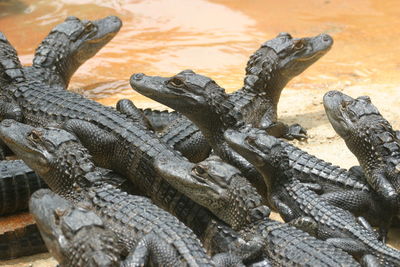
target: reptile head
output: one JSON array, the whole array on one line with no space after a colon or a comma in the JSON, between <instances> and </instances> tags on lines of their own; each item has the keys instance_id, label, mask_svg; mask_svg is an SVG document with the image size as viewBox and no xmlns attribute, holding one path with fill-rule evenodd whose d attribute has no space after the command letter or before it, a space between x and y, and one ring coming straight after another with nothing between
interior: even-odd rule
<instances>
[{"instance_id":1,"label":"reptile head","mask_svg":"<svg viewBox=\"0 0 400 267\"><path fill-rule=\"evenodd\" d=\"M70 16L62 23L55 26L37 49L33 61L33 65L37 67L56 68L66 85L78 67L93 56L116 35L122 25L121 20L115 16L109 16L105 18L97 20L81 20L75 16Z\"/></svg>"},{"instance_id":2,"label":"reptile head","mask_svg":"<svg viewBox=\"0 0 400 267\"><path fill-rule=\"evenodd\" d=\"M229 98L224 89L219 86L215 81L205 76L196 73L191 70L185 70L174 76L168 78L155 76L147 76L141 73L138 73L131 76L130 83L133 89L146 96L152 99L170 107L183 114L200 127L208 128L209 124L216 123L223 125L233 125L240 121L241 112L229 112L234 108L232 103L225 101Z\"/></svg>"},{"instance_id":3,"label":"reptile head","mask_svg":"<svg viewBox=\"0 0 400 267\"><path fill-rule=\"evenodd\" d=\"M64 190L70 191L74 190L72 185L79 181L77 180L80 175L94 170L95 168L86 149L80 143L76 137L70 133L64 130L56 128L37 128L17 122L13 120L3 120L0 124L0 137L14 153L43 178L52 190L56 192L60 192Z\"/></svg>"},{"instance_id":4,"label":"reptile head","mask_svg":"<svg viewBox=\"0 0 400 267\"><path fill-rule=\"evenodd\" d=\"M202 113L207 112L212 97L214 96L218 98L225 95L224 89L220 87L211 79L205 76L196 73L191 70L185 70L169 78L154 76L147 76L141 73L133 74L130 79L130 83L133 89L146 96L163 104L182 112L189 110L194 113Z\"/></svg>"},{"instance_id":5,"label":"reptile head","mask_svg":"<svg viewBox=\"0 0 400 267\"><path fill-rule=\"evenodd\" d=\"M361 124L370 122L373 120L382 118L378 110L371 102L370 98L367 96L361 96L355 99L339 91L329 91L324 95L323 100L325 111L330 122L335 131L343 138L346 139L351 136L356 134L358 130L356 129L361 129Z\"/></svg>"},{"instance_id":6,"label":"reptile head","mask_svg":"<svg viewBox=\"0 0 400 267\"><path fill-rule=\"evenodd\" d=\"M78 208L73 206L67 201L50 190L46 189L42 189L35 192L31 197L29 205L30 211L33 215L46 245L52 255L62 266L75 266L76 261L87 259L84 266L118 266L119 256L112 242L116 243L116 239L113 234L105 230L102 220L93 212L85 209ZM73 253L79 245L79 257Z\"/></svg>"},{"instance_id":7,"label":"reptile head","mask_svg":"<svg viewBox=\"0 0 400 267\"><path fill-rule=\"evenodd\" d=\"M333 43L332 37L326 34L321 34L315 37L299 38L293 38L289 33L281 33L275 38L263 44L261 48L266 47L274 51L278 58L277 70L284 76L291 79L301 73L325 54L329 51Z\"/></svg>"},{"instance_id":8,"label":"reptile head","mask_svg":"<svg viewBox=\"0 0 400 267\"><path fill-rule=\"evenodd\" d=\"M247 180L241 175L239 170L232 166L222 161L220 158L212 156L200 163L194 164L187 161L183 161L164 156L159 156L155 162L155 167L158 173L164 177L170 184L199 204L207 208L215 215L222 220L231 225L234 229L238 229L248 223L255 220L255 215L259 215L263 207L263 216L268 216L269 212L264 206L261 206L261 198Z\"/></svg>"},{"instance_id":9,"label":"reptile head","mask_svg":"<svg viewBox=\"0 0 400 267\"><path fill-rule=\"evenodd\" d=\"M240 130L241 131L229 130L225 131L224 136L228 144L237 152L245 158L256 167L256 168L263 176L268 188L271 188L272 180L271 180L279 168L288 160L287 156L277 138L269 135L264 131L256 128L247 127Z\"/></svg>"}]
</instances>

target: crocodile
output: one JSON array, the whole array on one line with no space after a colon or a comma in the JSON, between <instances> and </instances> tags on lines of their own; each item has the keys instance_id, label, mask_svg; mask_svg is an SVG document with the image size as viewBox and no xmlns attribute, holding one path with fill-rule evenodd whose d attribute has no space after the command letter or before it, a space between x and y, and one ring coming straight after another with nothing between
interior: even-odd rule
<instances>
[{"instance_id":1,"label":"crocodile","mask_svg":"<svg viewBox=\"0 0 400 267\"><path fill-rule=\"evenodd\" d=\"M192 201L186 196L175 189L160 176L156 174L153 165L154 157L162 153L176 158L176 160L186 161L186 159L161 141L153 134L140 125L131 121L123 114L110 107L106 107L98 103L73 92L62 90L55 91L40 82L27 82L21 70L21 66L18 60L16 52L4 35L0 35L0 55L0 81L7 80L10 84L4 87L2 92L14 101L0 103L0 111L7 116L2 116L16 119L34 126L57 126L67 128L75 134L89 151L96 165L100 167L111 169L132 181L140 192L150 197L153 202L179 218L183 222L192 229L202 242L207 241L212 247L206 249L212 252L229 251L229 245L233 242L226 242L227 238L241 242L240 236L226 227L224 223L216 220L215 216L205 208Z\"/></svg>"},{"instance_id":2,"label":"crocodile","mask_svg":"<svg viewBox=\"0 0 400 267\"><path fill-rule=\"evenodd\" d=\"M82 266L121 266L123 248L117 244L118 241L116 235L110 230L105 228L103 220L91 210L73 206L70 202L51 191L47 189L41 189L34 193L30 201L30 211L33 215L42 235L51 254L58 262L60 266L74 266L78 267Z\"/></svg>"},{"instance_id":3,"label":"crocodile","mask_svg":"<svg viewBox=\"0 0 400 267\"><path fill-rule=\"evenodd\" d=\"M366 180L374 191L380 197L381 205L385 207L387 222L386 228L383 231L389 227L392 219L395 214L400 212L400 176L398 171L400 164L400 142L397 133L392 127L390 123L383 117L375 106L371 103L371 99L367 96L361 96L357 98L353 98L339 91L329 91L324 96L323 101L325 110L328 118L332 126L338 135L342 137L350 151L356 156L365 175Z\"/></svg>"},{"instance_id":4,"label":"crocodile","mask_svg":"<svg viewBox=\"0 0 400 267\"><path fill-rule=\"evenodd\" d=\"M23 67L23 75L29 80L35 80L45 83L53 88L57 88L66 89L71 77L80 65L92 57L117 34L122 24L121 20L117 17L113 16L109 16L98 20L81 20L76 17L70 16L62 23L54 27L36 50L32 66ZM40 188L46 187L45 183L29 168L21 161L16 161L10 160L0 162L0 199L2 199L0 206L0 214L12 213L28 208L28 201L31 193ZM5 158L6 153L2 151L1 158Z\"/></svg>"},{"instance_id":5,"label":"crocodile","mask_svg":"<svg viewBox=\"0 0 400 267\"><path fill-rule=\"evenodd\" d=\"M280 33L278 36L262 44L260 48L252 55L247 63L243 87L229 95L230 101L236 104L231 112L241 112L245 121L261 128L266 129L269 133L279 137L284 137L288 139L306 139L306 130L298 124L290 125L290 126L278 121L277 116L277 106L283 89L289 81L303 72L314 63L329 51L333 43L332 37L326 34L321 34L314 37L298 38L294 38L288 33ZM132 87L136 90L135 83L131 83ZM151 117L152 113L147 115ZM184 120L187 118L180 118Z\"/></svg>"},{"instance_id":6,"label":"crocodile","mask_svg":"<svg viewBox=\"0 0 400 267\"><path fill-rule=\"evenodd\" d=\"M81 20L74 16L70 16L62 23L55 26L37 48L34 56L32 66L24 67L24 74L28 79L37 80L45 83L55 89L66 89L72 76L81 65L93 56L117 34L123 24L117 16L109 16L102 19L94 20Z\"/></svg>"},{"instance_id":7,"label":"crocodile","mask_svg":"<svg viewBox=\"0 0 400 267\"><path fill-rule=\"evenodd\" d=\"M248 127L240 131L232 130L228 130L224 133L228 143L239 153L251 162L263 176L269 190L270 203L272 203L286 222L290 222L299 227L315 234L318 238L325 239L330 243L344 250L357 256L372 255L384 266L400 266L400 251L387 246L378 240L377 235L369 225L365 225L363 221L358 220L350 212L332 205L325 201L317 194L299 181L289 168L289 158L284 149L276 139L270 136L260 129Z\"/></svg>"},{"instance_id":8,"label":"crocodile","mask_svg":"<svg viewBox=\"0 0 400 267\"><path fill-rule=\"evenodd\" d=\"M319 240L300 230L288 224L281 223L268 218L270 209L262 204L262 198L244 177L240 174L239 170L224 162L218 157L212 156L197 164L189 163L183 164L165 157L157 158L155 165L158 172L181 191L189 196L198 203L208 208L218 217L230 225L234 230L238 231L247 238L251 238L255 235L262 239L264 251L273 266L358 266L357 262L348 254L323 241Z\"/></svg>"},{"instance_id":9,"label":"crocodile","mask_svg":"<svg viewBox=\"0 0 400 267\"><path fill-rule=\"evenodd\" d=\"M0 260L7 260L25 256L29 256L34 254L47 252L47 249L35 223L31 222L32 223L25 223L23 225L11 230L0 234Z\"/></svg>"},{"instance_id":10,"label":"crocodile","mask_svg":"<svg viewBox=\"0 0 400 267\"><path fill-rule=\"evenodd\" d=\"M123 253L132 266L141 266L150 262L156 265L162 263L172 266L214 266L214 264L193 232L176 218L166 211L156 206L146 197L129 194L120 190L108 182L95 166L87 149L83 147L75 136L63 129L48 127L40 127L36 128L10 120L6 120L1 123L1 136L15 153L19 156L44 179L53 191L78 206L83 206L92 211L103 220L104 226L117 235L118 245L124 246ZM231 264L236 261L236 256L227 254L226 257L218 257L221 263Z\"/></svg>"},{"instance_id":11,"label":"crocodile","mask_svg":"<svg viewBox=\"0 0 400 267\"><path fill-rule=\"evenodd\" d=\"M258 173L252 165L227 145L223 135L227 129L236 129L245 123L241 112L229 112L235 104L229 101L228 95L211 78L197 74L190 70L186 70L170 78L166 78L154 76L147 76L143 74L136 74L131 77L131 83L135 89L143 94L172 108L183 114L193 121L201 130L216 154L223 159L239 168L263 196L267 196L265 185L262 178L252 179L250 176ZM314 182L322 185L323 192L329 192L339 189L347 189L365 191L369 192L369 185L355 175L337 166L333 165L315 157L292 145L282 140L281 142L288 154L290 159L290 167L297 172L298 178L305 182Z\"/></svg>"},{"instance_id":12,"label":"crocodile","mask_svg":"<svg viewBox=\"0 0 400 267\"><path fill-rule=\"evenodd\" d=\"M193 230L200 240L211 245L206 249L212 253L231 251L231 243L240 248L249 244L242 244L240 236L216 218L210 211L194 202L167 183L164 178L156 174L153 165L154 157L161 153L173 157L178 161L188 161L184 157L161 141L151 132L147 130L141 125L132 121L125 115L112 108L88 99L76 93L64 90L55 91L40 82L27 82L21 70L16 51L7 40L4 35L0 35L0 47L4 47L0 52L0 81L7 80L10 84L2 89L4 94L14 101L0 103L0 112L8 116L2 116L16 119L33 126L56 126L65 128L74 133L88 150L93 157L94 162L97 166L110 169L131 181L141 193L151 198L154 203L171 213Z\"/></svg>"},{"instance_id":13,"label":"crocodile","mask_svg":"<svg viewBox=\"0 0 400 267\"><path fill-rule=\"evenodd\" d=\"M306 130L297 124L289 126L277 120L277 106L281 92L285 86L291 79L300 74L327 52L331 48L333 41L329 35L324 34L311 38L293 38L289 33L281 33L275 38L264 43L250 58L247 64L244 85L241 89L229 94L230 101L235 104L232 108L232 112L238 111L244 114L244 120L249 123L262 126L272 134L290 139L306 139ZM145 113L147 118L160 126L160 117L164 122L160 137L194 163L206 158L211 150L211 146L207 145L207 139L202 135L201 131L184 116L176 118L179 113L166 111L160 112L147 109ZM131 82L131 86L135 89L134 83ZM167 118L169 114L174 120Z\"/></svg>"}]
</instances>

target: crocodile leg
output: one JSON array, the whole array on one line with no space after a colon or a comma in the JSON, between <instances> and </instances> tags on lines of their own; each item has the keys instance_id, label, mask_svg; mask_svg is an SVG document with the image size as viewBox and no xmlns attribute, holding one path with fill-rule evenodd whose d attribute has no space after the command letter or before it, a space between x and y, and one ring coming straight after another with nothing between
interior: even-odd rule
<instances>
[{"instance_id":1,"label":"crocodile leg","mask_svg":"<svg viewBox=\"0 0 400 267\"><path fill-rule=\"evenodd\" d=\"M181 114L175 111L162 110L162 111L150 109L151 108L149 108L143 109L138 109L143 112L144 116L148 119L152 127L155 131L160 132L162 131L174 121L177 119L183 118Z\"/></svg>"},{"instance_id":2,"label":"crocodile leg","mask_svg":"<svg viewBox=\"0 0 400 267\"><path fill-rule=\"evenodd\" d=\"M280 200L275 196L272 196L271 201L272 201L272 205L276 207L277 210L282 217L285 222L288 222L293 220L297 217L293 209L290 207L285 203Z\"/></svg>"},{"instance_id":3,"label":"crocodile leg","mask_svg":"<svg viewBox=\"0 0 400 267\"><path fill-rule=\"evenodd\" d=\"M262 118L259 124L259 128L264 130L269 134L273 136L279 137L283 137L286 139L291 140L295 139L299 140L303 140L307 139L307 133L306 129L301 126L302 125L296 124L288 125L284 123L279 121L275 121L275 122L271 120L268 113L266 113Z\"/></svg>"},{"instance_id":4,"label":"crocodile leg","mask_svg":"<svg viewBox=\"0 0 400 267\"><path fill-rule=\"evenodd\" d=\"M118 101L116 105L116 109L120 112L126 115L135 122L136 122L148 129L152 129L152 127L149 121L146 116L142 113L142 111L137 108L131 100L127 99L122 99Z\"/></svg>"},{"instance_id":5,"label":"crocodile leg","mask_svg":"<svg viewBox=\"0 0 400 267\"><path fill-rule=\"evenodd\" d=\"M118 141L112 134L106 131L101 129L95 125L89 122L81 120L75 119L71 119L64 123L62 127L66 130L76 135L82 144L89 150L95 161L98 165L107 168L111 169L111 163L108 158L109 157L104 157L106 151L110 152Z\"/></svg>"},{"instance_id":6,"label":"crocodile leg","mask_svg":"<svg viewBox=\"0 0 400 267\"><path fill-rule=\"evenodd\" d=\"M156 266L164 265L169 266L176 266L180 265L179 256L174 249L171 248L168 244L152 233L150 233L142 238L134 249L127 257L122 265L123 266L149 266L147 265Z\"/></svg>"}]
</instances>

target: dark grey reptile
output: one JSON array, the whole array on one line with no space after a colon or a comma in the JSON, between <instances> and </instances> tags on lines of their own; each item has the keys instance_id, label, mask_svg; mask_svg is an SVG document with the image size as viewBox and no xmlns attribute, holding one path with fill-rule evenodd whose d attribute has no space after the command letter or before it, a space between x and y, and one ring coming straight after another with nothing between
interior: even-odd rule
<instances>
[{"instance_id":1,"label":"dark grey reptile","mask_svg":"<svg viewBox=\"0 0 400 267\"><path fill-rule=\"evenodd\" d=\"M188 70L180 73L170 78L157 77L146 76L143 74L132 75L131 82L137 90L149 97L173 108L186 116L190 119L198 126L213 148L215 153L225 160L239 168L252 182L263 196L267 195L265 185L262 179L258 177L255 179L257 172L254 167L226 144L223 134L228 129L235 129L244 123L242 114L240 112L232 113L230 111L235 104L231 102L229 96L214 81L209 78ZM281 141L290 158L290 166L297 174L302 181L307 182L315 182L321 184L324 192L336 190L337 188L345 189L369 191L369 187L365 182L345 170L317 158L288 143Z\"/></svg>"},{"instance_id":2,"label":"dark grey reptile","mask_svg":"<svg viewBox=\"0 0 400 267\"><path fill-rule=\"evenodd\" d=\"M170 183L189 196L198 203L210 209L214 214L237 230L246 238L253 238L257 236L262 244L264 251L274 266L358 266L357 262L348 254L323 241L316 239L292 226L268 219L269 211L268 207L262 205L262 198L237 169L215 157L211 157L204 161L197 164L186 163L182 164L169 158L159 157L156 162L157 171L165 177Z\"/></svg>"},{"instance_id":3,"label":"dark grey reptile","mask_svg":"<svg viewBox=\"0 0 400 267\"><path fill-rule=\"evenodd\" d=\"M121 253L132 266L142 266L149 263L156 265L164 264L170 266L210 266L214 265L194 233L176 218L169 213L152 204L149 198L141 196L130 195L109 184L103 175L95 167L88 152L80 143L76 137L64 130L56 128L36 128L9 120L4 120L0 127L1 136L15 153L19 156L46 181L52 190L79 206L81 205L95 212L103 221L105 227L113 232L117 237L119 246L123 248ZM219 266L235 262L233 256L219 257Z\"/></svg>"},{"instance_id":4,"label":"dark grey reptile","mask_svg":"<svg viewBox=\"0 0 400 267\"><path fill-rule=\"evenodd\" d=\"M381 229L383 232L388 230L393 216L400 211L400 176L399 171L400 167L400 141L396 132L387 120L382 117L378 110L371 102L370 98L366 96L362 96L355 99L338 91L330 91L324 95L324 105L327 116L335 131L344 139L347 146L350 150L357 158L364 172L367 181L380 198L381 206L385 207L386 228Z\"/></svg>"},{"instance_id":5,"label":"dark grey reptile","mask_svg":"<svg viewBox=\"0 0 400 267\"><path fill-rule=\"evenodd\" d=\"M332 205L325 201L317 194L311 190L304 184L299 181L289 167L289 158L284 149L274 137L267 135L264 131L254 128L245 128L240 131L228 130L225 133L225 137L230 145L243 156L251 162L263 176L269 190L270 203L279 211L285 221L290 222L301 228L312 232L319 238L326 239L330 243L350 253L362 256L368 254L375 256L383 266L400 266L400 251L389 247L378 240L376 234L370 226L361 224L351 213L347 211Z\"/></svg>"},{"instance_id":6,"label":"dark grey reptile","mask_svg":"<svg viewBox=\"0 0 400 267\"><path fill-rule=\"evenodd\" d=\"M146 130L140 125L130 120L126 116L115 110L85 98L78 94L64 90L55 91L38 82L28 83L22 74L21 68L14 49L3 35L0 44L9 51L0 49L0 58L6 58L0 62L1 78L10 84L3 88L3 92L13 101L0 104L0 111L8 117L22 120L28 124L41 126L52 125L61 125L73 131L93 156L96 165L112 169L130 179L141 192L151 197L153 201L176 216L193 230L203 242L207 240L213 247L209 250L215 252L230 250L230 242L226 242L227 238L238 240L239 236L226 227L222 222L218 222L208 210L198 205L172 187L161 177L154 172L153 161L155 156L162 153L174 157L178 160L187 161L183 157L163 143L153 134Z\"/></svg>"},{"instance_id":7,"label":"dark grey reptile","mask_svg":"<svg viewBox=\"0 0 400 267\"><path fill-rule=\"evenodd\" d=\"M109 16L102 19L94 20L82 20L73 16L68 16L64 22L59 24L53 28L45 39L44 39L36 50L32 66L24 67L24 74L28 79L37 80L45 83L54 89L66 89L72 76L81 65L93 56L117 34L122 25L121 20L115 16Z\"/></svg>"},{"instance_id":8,"label":"dark grey reptile","mask_svg":"<svg viewBox=\"0 0 400 267\"><path fill-rule=\"evenodd\" d=\"M54 27L36 50L32 66L23 68L23 73L28 81L38 81L52 86L52 89L66 89L71 77L78 67L94 55L117 34L122 24L119 18L112 16L97 20L81 20L72 16L67 18L64 22ZM6 161L0 162L0 200L0 215L7 213L11 213L28 208L29 195L39 188L45 187L45 183L29 168L21 161L11 161ZM13 50L5 53L13 53ZM13 64L9 60L9 64ZM8 86L6 82L4 86ZM0 99L4 100L4 96Z\"/></svg>"},{"instance_id":9,"label":"dark grey reptile","mask_svg":"<svg viewBox=\"0 0 400 267\"><path fill-rule=\"evenodd\" d=\"M50 190L43 189L35 192L32 196L30 202L30 211L33 215L51 255L57 260L60 266L94 266L109 266L119 266L123 256L122 253L123 248L117 244L117 238L115 234L104 226L103 220L92 211L81 207L76 207L61 197Z\"/></svg>"},{"instance_id":10,"label":"dark grey reptile","mask_svg":"<svg viewBox=\"0 0 400 267\"><path fill-rule=\"evenodd\" d=\"M286 137L290 139L297 138L301 139L306 137L304 129L297 124L289 126L277 121L277 107L281 93L283 89L289 81L300 74L329 51L333 43L333 39L328 34L323 34L310 38L293 38L289 33L281 33L277 37L266 42L251 56L247 64L246 70L246 74L243 87L229 95L231 101L236 104L232 112L241 112L244 116L245 121L261 128L266 129L272 134L279 137ZM135 90L134 84L132 85Z\"/></svg>"},{"instance_id":11,"label":"dark grey reptile","mask_svg":"<svg viewBox=\"0 0 400 267\"><path fill-rule=\"evenodd\" d=\"M333 42L332 38L328 35L323 34L312 38L292 38L288 33L281 33L275 38L264 43L250 58L247 64L246 71L246 76L244 80L244 86L240 89L229 95L230 101L235 104L231 111L233 113L238 111L242 113L246 122L261 126L276 136L283 136L290 139L296 138L301 139L306 138L305 134L306 132L300 125L296 124L290 126L277 121L277 106L281 92L287 83L293 78L301 73L315 62L329 50ZM184 156L195 162L203 160L209 153L211 148L197 127L192 124L186 117L182 117L173 123L165 127L161 134L163 141L171 145L176 149L182 152ZM154 114L157 120L158 115L168 123L171 123L164 112ZM152 113L147 109L147 117L157 123L160 121L152 119ZM175 118L176 112L170 114ZM134 83L130 83L134 88Z\"/></svg>"}]
</instances>

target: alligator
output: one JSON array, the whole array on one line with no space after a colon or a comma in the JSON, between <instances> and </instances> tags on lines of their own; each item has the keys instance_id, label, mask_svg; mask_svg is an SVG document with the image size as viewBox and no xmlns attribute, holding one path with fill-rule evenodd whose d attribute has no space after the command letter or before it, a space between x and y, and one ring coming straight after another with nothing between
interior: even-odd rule
<instances>
[{"instance_id":1,"label":"alligator","mask_svg":"<svg viewBox=\"0 0 400 267\"><path fill-rule=\"evenodd\" d=\"M89 266L121 266L123 248L117 242L117 237L110 229L106 229L102 219L91 210L80 207L76 207L66 200L48 189L41 189L34 193L30 201L30 211L33 215L45 242L51 254L58 262L60 266L74 266L78 267Z\"/></svg>"},{"instance_id":2,"label":"alligator","mask_svg":"<svg viewBox=\"0 0 400 267\"><path fill-rule=\"evenodd\" d=\"M70 16L62 23L54 27L36 50L32 66L23 67L22 71L24 76L29 80L42 82L50 86L55 89L66 89L72 76L79 66L92 57L117 34L122 24L118 17L112 16L97 20L81 20L76 17ZM28 205L28 201L31 193L40 188L46 187L45 183L29 168L21 161L9 161L0 162L0 196L2 200L0 204L0 215L27 209ZM13 51L9 51L7 47L2 48L7 53L13 54ZM0 151L1 158L5 158L6 152ZM11 64L10 69L14 69L12 61L7 61ZM8 86L6 82L3 86ZM6 96L2 96L2 101ZM9 101L5 98L5 102Z\"/></svg>"},{"instance_id":3,"label":"alligator","mask_svg":"<svg viewBox=\"0 0 400 267\"><path fill-rule=\"evenodd\" d=\"M270 133L278 137L284 137L290 139L306 139L306 130L298 124L291 125L289 126L277 120L277 106L283 89L289 81L303 72L314 63L329 51L333 43L333 39L328 34L323 34L310 38L293 38L289 33L281 33L276 37L266 42L250 57L246 67L246 74L243 87L229 95L231 101L236 104L232 112L238 111L242 113L246 122L267 130ZM134 84L130 85L135 89ZM148 113L150 118L152 113Z\"/></svg>"},{"instance_id":4,"label":"alligator","mask_svg":"<svg viewBox=\"0 0 400 267\"><path fill-rule=\"evenodd\" d=\"M230 245L235 242L226 242L227 238L237 241L240 248L241 242L240 236L229 228L222 222L216 219L214 215L205 208L192 201L186 196L175 189L160 176L155 173L153 162L156 155L163 154L175 157L177 161L187 161L183 156L162 142L152 133L139 124L132 121L122 113L72 92L64 90L55 91L44 84L36 82L27 82L21 70L21 66L15 50L5 37L1 35L0 46L5 48L0 50L0 81L7 80L10 85L3 87L3 94L7 95L13 102L0 103L0 113L8 115L3 117L14 118L31 125L44 127L48 125L62 127L74 133L88 150L97 166L110 169L131 181L141 193L150 197L153 202L174 215L193 230L202 242L206 241L211 247L206 249L212 253L222 252L231 250Z\"/></svg>"},{"instance_id":5,"label":"alligator","mask_svg":"<svg viewBox=\"0 0 400 267\"><path fill-rule=\"evenodd\" d=\"M368 96L361 96L355 99L339 91L329 91L324 96L323 100L325 111L330 122L337 134L343 138L348 148L357 158L363 170L367 182L380 198L381 204L386 212L386 227L382 229L384 235L390 225L392 219L395 214L400 212L400 176L398 171L400 164L400 142L397 133L372 103Z\"/></svg>"},{"instance_id":6,"label":"alligator","mask_svg":"<svg viewBox=\"0 0 400 267\"><path fill-rule=\"evenodd\" d=\"M142 266L148 263L158 264L163 263L172 266L215 266L193 232L175 217L155 205L146 197L129 194L120 190L110 183L95 166L87 149L83 147L75 136L63 129L48 127L40 127L36 128L10 120L6 120L1 123L1 136L15 153L19 156L44 179L53 191L78 206L82 206L92 211L103 220L104 226L115 234L118 240L117 244L123 246L122 255L126 256L132 266ZM226 254L226 258L218 255L220 265L237 263L235 255Z\"/></svg>"},{"instance_id":7,"label":"alligator","mask_svg":"<svg viewBox=\"0 0 400 267\"><path fill-rule=\"evenodd\" d=\"M0 234L0 260L7 260L30 255L47 252L47 249L35 223L31 222L32 223L23 223L25 224L9 231Z\"/></svg>"},{"instance_id":8,"label":"alligator","mask_svg":"<svg viewBox=\"0 0 400 267\"><path fill-rule=\"evenodd\" d=\"M72 76L81 65L93 56L117 34L122 25L121 20L115 16L109 16L102 19L94 20L82 20L73 16L68 16L64 22L57 25L51 30L48 36L44 39L36 50L32 66L24 67L24 74L29 79L38 80L50 86L54 89L66 89Z\"/></svg>"},{"instance_id":9,"label":"alligator","mask_svg":"<svg viewBox=\"0 0 400 267\"><path fill-rule=\"evenodd\" d=\"M234 230L238 231L246 238L257 236L262 239L264 251L273 266L358 266L357 262L348 254L324 241L319 240L300 230L288 224L281 223L268 218L270 211L268 207L262 205L262 198L244 177L240 174L239 170L224 162L219 158L212 156L197 164L189 163L183 164L165 157L158 157L155 164L157 171L165 177L172 184L199 204L208 208L218 217L230 225Z\"/></svg>"},{"instance_id":10,"label":"alligator","mask_svg":"<svg viewBox=\"0 0 400 267\"><path fill-rule=\"evenodd\" d=\"M400 266L400 251L389 247L379 241L376 234L370 225L365 225L363 220L357 220L350 212L332 205L325 201L317 194L299 181L289 167L289 158L285 150L275 138L265 133L265 131L256 128L246 127L240 131L232 130L225 131L225 137L229 145L251 162L263 176L269 190L269 201L279 212L284 220L292 223L300 228L304 229L322 239L326 239L330 243L350 253L363 256L369 254L375 257L384 266Z\"/></svg>"},{"instance_id":11,"label":"alligator","mask_svg":"<svg viewBox=\"0 0 400 267\"><path fill-rule=\"evenodd\" d=\"M154 76L147 76L143 74L136 74L131 77L131 83L134 88L141 93L174 109L183 114L193 121L201 130L216 154L223 159L239 168L257 189L262 196L267 196L265 185L262 177L257 177L257 172L253 165L252 165L227 145L223 135L227 129L235 129L244 124L243 117L240 112L229 112L235 104L229 100L228 95L214 81L207 77L197 74L190 70L186 70L170 78L166 78ZM317 158L282 140L281 143L285 148L290 158L290 167L297 172L298 178L305 182L314 182L322 185L322 192L329 192L339 189L347 189L365 191L369 192L369 185L361 179L345 170Z\"/></svg>"},{"instance_id":12,"label":"alligator","mask_svg":"<svg viewBox=\"0 0 400 267\"><path fill-rule=\"evenodd\" d=\"M293 78L301 73L326 53L331 48L333 41L329 35L324 34L311 38L298 38L294 39L287 33L281 33L275 38L264 43L250 58L247 64L243 87L229 95L230 101L236 103L231 112L239 111L244 114L244 120L248 123L261 126L266 129L272 134L290 139L306 139L306 130L297 124L289 126L277 120L277 106L281 92L287 83ZM167 135L170 139L162 138L168 143L181 152L193 162L197 162L206 158L211 147L206 145L207 141L202 135L199 129L183 116L179 117L171 126L170 123L177 117L177 113L159 112L148 109L144 111L147 118L159 126L163 125L161 136ZM193 161L190 156L198 154ZM160 117L165 123L160 125ZM173 119L168 119L169 113ZM136 89L132 82L132 87Z\"/></svg>"}]
</instances>

